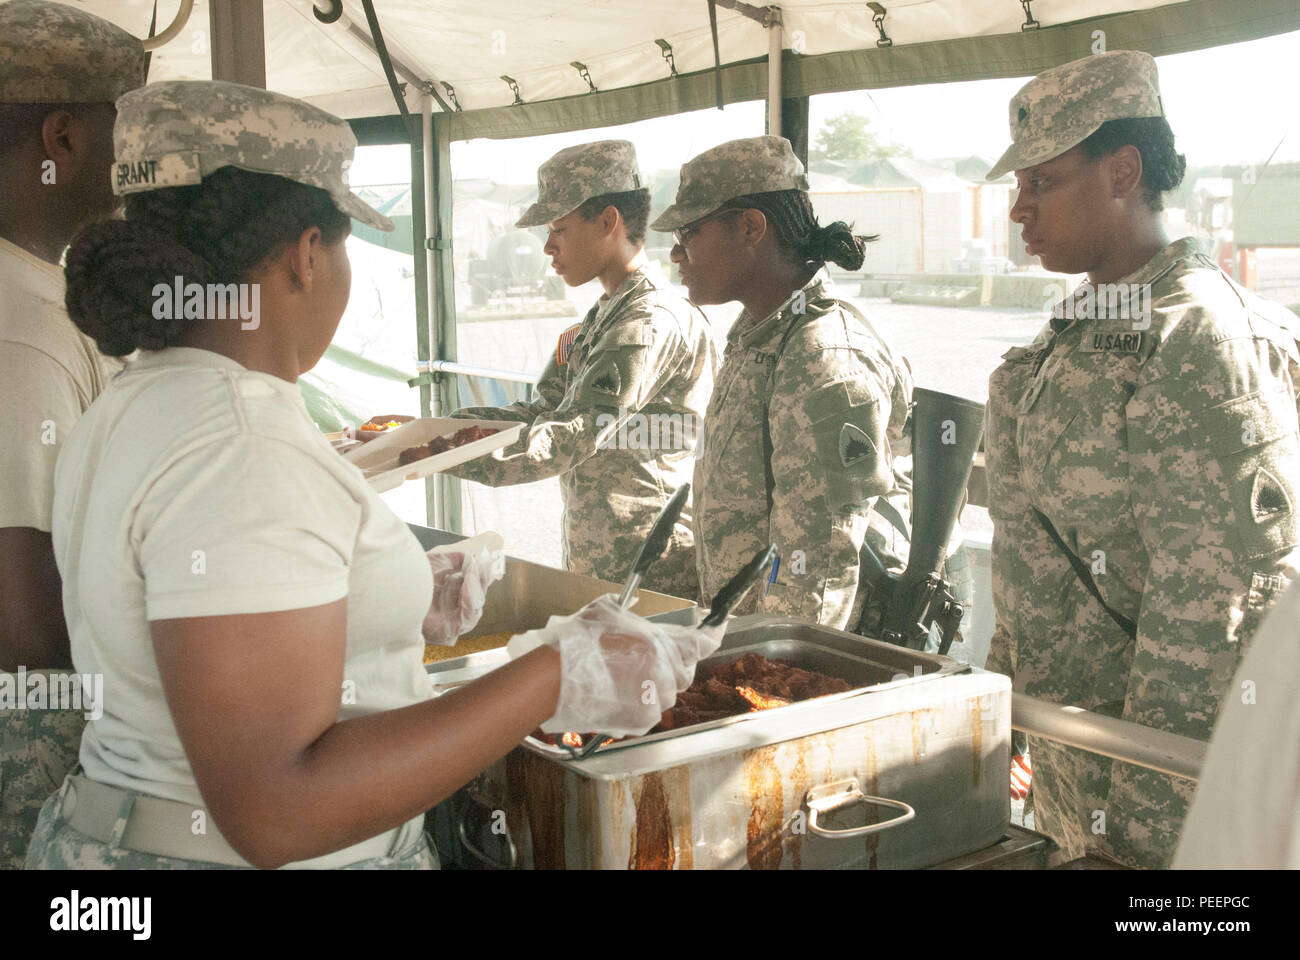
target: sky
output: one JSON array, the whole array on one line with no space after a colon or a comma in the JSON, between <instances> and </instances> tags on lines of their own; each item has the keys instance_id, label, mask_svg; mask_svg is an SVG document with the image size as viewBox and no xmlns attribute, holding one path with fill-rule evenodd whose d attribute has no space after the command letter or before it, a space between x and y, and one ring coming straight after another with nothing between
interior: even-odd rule
<instances>
[{"instance_id":1,"label":"sky","mask_svg":"<svg viewBox=\"0 0 1300 960\"><path fill-rule=\"evenodd\" d=\"M1162 98L1180 150L1187 155L1188 165L1263 163L1276 148L1275 162L1300 161L1300 31L1259 40L1158 58ZM1009 145L1007 103L1026 78L1015 78L818 95L810 100L811 139L827 119L850 111L868 116L876 133L910 148L916 157L935 158L974 154L993 160ZM592 140L618 138L634 141L643 171L675 168L699 152L724 141L763 133L764 105L758 101L618 126L509 141L478 140L453 143L452 164L455 177L489 178L503 184L532 182L537 166L562 147ZM409 170L405 147L364 148L351 171L353 185L405 182Z\"/></svg>"}]
</instances>

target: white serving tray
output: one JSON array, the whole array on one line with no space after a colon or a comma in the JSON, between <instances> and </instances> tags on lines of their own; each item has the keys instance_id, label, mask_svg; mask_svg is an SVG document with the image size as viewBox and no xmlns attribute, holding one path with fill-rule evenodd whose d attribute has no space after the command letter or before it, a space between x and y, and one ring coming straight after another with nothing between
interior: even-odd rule
<instances>
[{"instance_id":1,"label":"white serving tray","mask_svg":"<svg viewBox=\"0 0 1300 960\"><path fill-rule=\"evenodd\" d=\"M526 424L516 421L497 421L450 418L420 418L404 424L340 454L361 469L369 483L379 492L386 492L408 481L422 478L487 454L514 443ZM398 459L402 451L428 442L437 437L448 436L468 426L495 428L498 433L407 465L398 465Z\"/></svg>"},{"instance_id":2,"label":"white serving tray","mask_svg":"<svg viewBox=\"0 0 1300 960\"><path fill-rule=\"evenodd\" d=\"M348 438L345 431L323 433L331 446L336 452L343 453L352 448L360 445L361 441L354 440Z\"/></svg>"}]
</instances>

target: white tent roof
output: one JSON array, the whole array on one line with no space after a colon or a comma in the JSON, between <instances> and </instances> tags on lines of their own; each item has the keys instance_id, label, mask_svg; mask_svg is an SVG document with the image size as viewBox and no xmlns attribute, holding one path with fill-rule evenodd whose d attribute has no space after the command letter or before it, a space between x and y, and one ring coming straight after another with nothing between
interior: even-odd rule
<instances>
[{"instance_id":1,"label":"white tent roof","mask_svg":"<svg viewBox=\"0 0 1300 960\"><path fill-rule=\"evenodd\" d=\"M515 97L502 75L513 77L526 104L584 96L589 89L571 62L583 62L600 92L664 80L669 72L654 39L669 41L680 74L708 70L714 63L706 0L374 0L389 54L411 71L401 79L451 84L464 112L510 106ZM895 46L877 51L878 33L867 5L857 0L780 0L786 49L798 53L800 62L848 51L864 51L869 57L846 83L869 87L876 72L890 83L890 71L909 56L907 48L928 43L937 78L1030 75L1048 60L1060 62L1087 54L1087 34L1071 33L1068 45L1055 26L1087 20L1115 32L1110 44L1169 52L1300 27L1295 0L1254 0L1229 4L1207 0L1033 0L1032 13L1041 24L1038 61L1005 52L1026 50L1019 29L1026 19L1019 3L1008 0L887 0L884 27ZM396 111L377 57L356 34L368 34L361 0L343 0L344 20L326 25L314 19L311 0L263 0L269 87L347 117L387 115ZM208 79L208 0L197 0L191 20L181 35L155 53L149 79ZM768 32L754 20L720 6L717 10L721 63L735 64L767 56ZM147 33L153 0L84 0L76 4L143 36ZM159 0L159 32L171 22L180 0ZM809 76L795 82L825 90L835 85L832 78ZM996 54L978 38L1003 37L1013 45ZM751 87L729 91L731 100L762 96ZM908 82L924 82L928 72L913 65ZM418 91L408 83L407 106L418 110Z\"/></svg>"}]
</instances>

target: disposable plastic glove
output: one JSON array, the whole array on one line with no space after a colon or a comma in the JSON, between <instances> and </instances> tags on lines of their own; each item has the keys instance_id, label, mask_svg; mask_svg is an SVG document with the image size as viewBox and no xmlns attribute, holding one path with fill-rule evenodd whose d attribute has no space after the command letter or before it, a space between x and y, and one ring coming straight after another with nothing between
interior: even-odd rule
<instances>
[{"instance_id":1,"label":"disposable plastic glove","mask_svg":"<svg viewBox=\"0 0 1300 960\"><path fill-rule=\"evenodd\" d=\"M427 643L452 646L461 635L475 628L482 615L488 587L505 574L505 558L503 552L485 547L467 552L431 552L427 554L434 576L433 603L423 622L422 633Z\"/></svg>"},{"instance_id":2,"label":"disposable plastic glove","mask_svg":"<svg viewBox=\"0 0 1300 960\"><path fill-rule=\"evenodd\" d=\"M719 649L726 626L700 628L652 623L628 610L619 609L614 593L599 597L571 616L551 617L545 627L516 636L509 641L508 650L512 660L544 644L555 648L561 656L561 690L555 714L540 726L545 733L594 732L615 738L644 734L660 720L662 713L675 704L677 693L688 688L694 677L697 663ZM696 609L697 623L706 611Z\"/></svg>"}]
</instances>

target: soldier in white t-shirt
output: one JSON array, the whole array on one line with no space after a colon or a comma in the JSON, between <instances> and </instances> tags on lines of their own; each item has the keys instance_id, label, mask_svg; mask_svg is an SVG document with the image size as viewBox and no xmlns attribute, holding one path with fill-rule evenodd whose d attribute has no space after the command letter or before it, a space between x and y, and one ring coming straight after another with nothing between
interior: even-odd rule
<instances>
[{"instance_id":1,"label":"soldier in white t-shirt","mask_svg":"<svg viewBox=\"0 0 1300 960\"><path fill-rule=\"evenodd\" d=\"M71 429L105 385L116 363L107 360L67 318L59 258L79 226L111 215L117 204L109 182L115 98L145 82L142 42L107 21L61 4L15 0L0 6L0 272L0 407L5 411L6 437L0 448L0 671L15 671L10 698L0 693L0 869L20 867L40 806L75 763L85 714L27 694L29 683L46 683L50 669L69 668L71 661L50 534L55 459Z\"/></svg>"},{"instance_id":2,"label":"soldier in white t-shirt","mask_svg":"<svg viewBox=\"0 0 1300 960\"><path fill-rule=\"evenodd\" d=\"M295 383L324 354L344 311L350 290L349 217L389 231L393 224L349 192L346 176L357 144L346 123L301 101L229 82L158 82L119 99L114 188L126 196L126 220L98 224L76 237L66 260L68 314L110 356L139 351L72 432L56 468L53 533L75 668L103 678L102 716L92 717L82 741L81 767L43 807L26 861L31 868L430 867L437 863L422 834L423 813L517 745L532 729L599 731L615 736L647 731L691 680L696 662L720 643L720 631L654 626L602 599L561 629L552 627L490 676L435 700L422 664L424 619L431 609L435 581L419 543L351 464L338 457L311 422ZM645 682L658 692L646 705Z\"/></svg>"}]
</instances>

